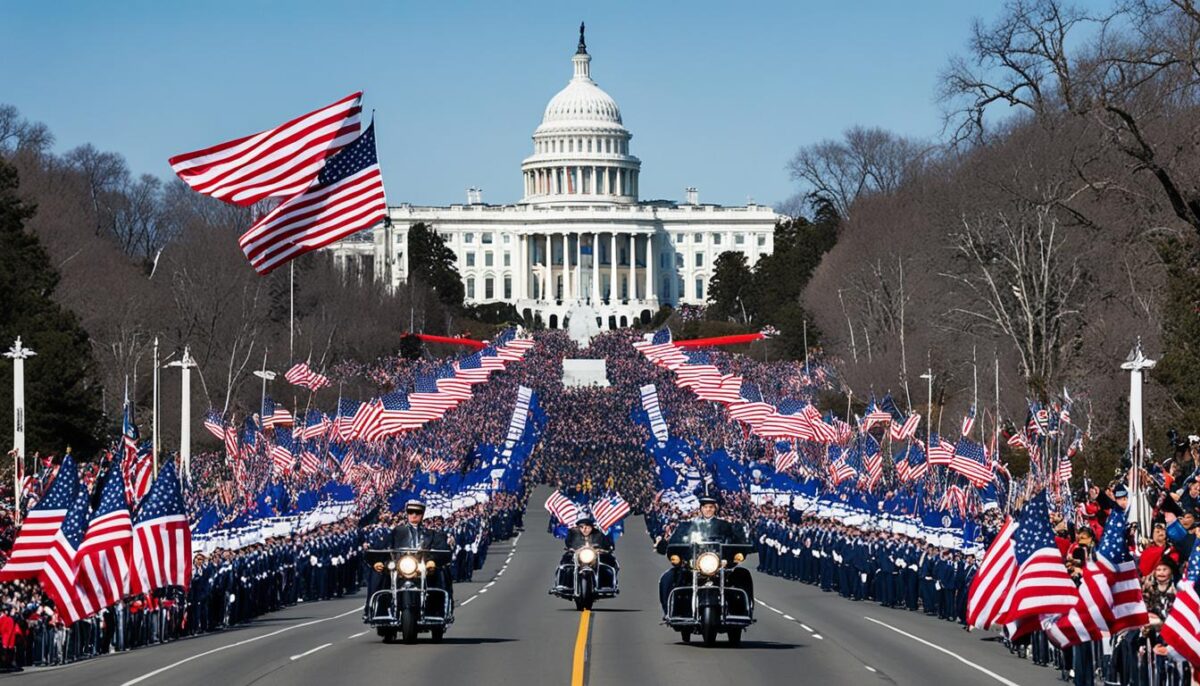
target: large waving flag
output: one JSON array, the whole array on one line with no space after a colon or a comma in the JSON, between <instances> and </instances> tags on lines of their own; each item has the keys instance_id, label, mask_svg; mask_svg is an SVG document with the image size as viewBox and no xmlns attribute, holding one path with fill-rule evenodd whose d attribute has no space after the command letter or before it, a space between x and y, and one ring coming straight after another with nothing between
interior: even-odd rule
<instances>
[{"instance_id":1,"label":"large waving flag","mask_svg":"<svg viewBox=\"0 0 1200 686\"><path fill-rule=\"evenodd\" d=\"M577 504L557 490L550 495L545 504L546 509L560 521L568 526L573 526L578 518L579 514L579 508Z\"/></svg>"},{"instance_id":2,"label":"large waving flag","mask_svg":"<svg viewBox=\"0 0 1200 686\"><path fill-rule=\"evenodd\" d=\"M238 241L256 271L265 275L295 257L328 245L356 232L369 228L384 218L387 208L381 172L377 157L373 123L359 138L329 159L311 187L285 201L253 225Z\"/></svg>"},{"instance_id":3,"label":"large waving flag","mask_svg":"<svg viewBox=\"0 0 1200 686\"><path fill-rule=\"evenodd\" d=\"M77 554L78 565L75 586L76 597L92 612L115 603L129 593L129 563L132 550L133 535L131 514L125 498L122 470L116 465L109 469L102 486L99 506L93 513Z\"/></svg>"},{"instance_id":4,"label":"large waving flag","mask_svg":"<svg viewBox=\"0 0 1200 686\"><path fill-rule=\"evenodd\" d=\"M162 467L149 493L139 507L133 529L134 539L130 588L132 594L147 593L155 589L170 586L181 586L186 589L190 584L192 573L191 536L180 484L173 462L167 461Z\"/></svg>"},{"instance_id":5,"label":"large waving flag","mask_svg":"<svg viewBox=\"0 0 1200 686\"><path fill-rule=\"evenodd\" d=\"M1020 512L1019 525L1014 538L1014 551L1017 564L1017 572L1009 594L1007 611L1002 621L1009 625L1011 638L1019 638L1039 628L1042 620L1055 619L1073 609L1078 597L1075 585L1066 569L1050 526L1047 496L1043 489Z\"/></svg>"},{"instance_id":6,"label":"large waving flag","mask_svg":"<svg viewBox=\"0 0 1200 686\"><path fill-rule=\"evenodd\" d=\"M989 629L993 624L998 623L1007 606L1008 595L1016 575L1017 565L1014 549L1013 536L1017 528L1016 522L1008 517L997 536L987 550L968 591L967 624L980 629Z\"/></svg>"},{"instance_id":7,"label":"large waving flag","mask_svg":"<svg viewBox=\"0 0 1200 686\"><path fill-rule=\"evenodd\" d=\"M176 174L195 191L240 206L248 206L268 197L288 197L301 192L309 186L325 166L326 160L352 141L359 134L362 92L357 92L321 109L311 112L272 129L207 148L170 157L169 162Z\"/></svg>"},{"instance_id":8,"label":"large waving flag","mask_svg":"<svg viewBox=\"0 0 1200 686\"><path fill-rule=\"evenodd\" d=\"M48 559L51 545L78 493L81 489L77 466L69 453L64 459L47 493L27 514L11 550L9 560L0 570L0 582L37 577Z\"/></svg>"},{"instance_id":9,"label":"large waving flag","mask_svg":"<svg viewBox=\"0 0 1200 686\"><path fill-rule=\"evenodd\" d=\"M1103 634L1116 635L1125 630L1145 626L1150 621L1142 595L1138 570L1125 539L1126 512L1117 508L1109 515L1094 559L1087 562L1079 589L1079 599L1072 610L1047 629L1047 634L1060 648L1100 639Z\"/></svg>"},{"instance_id":10,"label":"large waving flag","mask_svg":"<svg viewBox=\"0 0 1200 686\"><path fill-rule=\"evenodd\" d=\"M1176 597L1162 628L1161 635L1165 642L1191 663L1194 671L1200 668L1200 596L1196 587L1200 579L1200 545L1194 545L1188 560L1185 579L1178 584Z\"/></svg>"},{"instance_id":11,"label":"large waving flag","mask_svg":"<svg viewBox=\"0 0 1200 686\"><path fill-rule=\"evenodd\" d=\"M593 508L593 514L597 526L606 532L630 513L631 507L628 502L617 493L601 499Z\"/></svg>"},{"instance_id":12,"label":"large waving flag","mask_svg":"<svg viewBox=\"0 0 1200 686\"><path fill-rule=\"evenodd\" d=\"M62 616L64 623L68 625L97 611L100 607L90 607L78 594L75 587L77 552L85 536L88 524L89 497L86 489L79 488L72 504L68 509L61 526L50 543L45 566L39 577L46 592L54 601Z\"/></svg>"}]
</instances>

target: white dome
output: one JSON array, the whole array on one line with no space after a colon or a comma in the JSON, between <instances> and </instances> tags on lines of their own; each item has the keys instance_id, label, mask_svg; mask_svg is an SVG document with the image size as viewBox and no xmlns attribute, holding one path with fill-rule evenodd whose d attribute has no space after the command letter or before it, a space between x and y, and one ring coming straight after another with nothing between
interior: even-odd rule
<instances>
[{"instance_id":1,"label":"white dome","mask_svg":"<svg viewBox=\"0 0 1200 686\"><path fill-rule=\"evenodd\" d=\"M542 125L561 122L577 122L622 124L621 114L617 104L613 98L599 87L590 79L574 79L550 100L545 110Z\"/></svg>"}]
</instances>

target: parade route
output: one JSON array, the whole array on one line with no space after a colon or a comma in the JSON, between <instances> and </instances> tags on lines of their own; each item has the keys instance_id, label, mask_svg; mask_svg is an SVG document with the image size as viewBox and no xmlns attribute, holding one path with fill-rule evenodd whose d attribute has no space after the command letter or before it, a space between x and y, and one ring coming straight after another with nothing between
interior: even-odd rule
<instances>
[{"instance_id":1,"label":"parade route","mask_svg":"<svg viewBox=\"0 0 1200 686\"><path fill-rule=\"evenodd\" d=\"M476 582L457 584L458 618L441 645L430 644L426 634L417 645L388 645L360 623L363 595L295 606L231 630L56 668L29 670L17 679L26 684L205 684L217 678L223 686L387 682L520 685L529 683L613 686L635 683L686 683L692 685L783 682L924 684L933 681L960 684L1051 684L1056 674L1009 655L991 636L964 632L960 626L920 615L849 601L803 584L755 573L759 621L746 633L741 648L690 646L660 623L656 585L665 561L652 550L637 518L618 544L622 595L599 603L586 615L546 592L562 543L545 532L547 515L540 505L549 491L542 489L531 495L527 531L514 539L497 544Z\"/></svg>"}]
</instances>

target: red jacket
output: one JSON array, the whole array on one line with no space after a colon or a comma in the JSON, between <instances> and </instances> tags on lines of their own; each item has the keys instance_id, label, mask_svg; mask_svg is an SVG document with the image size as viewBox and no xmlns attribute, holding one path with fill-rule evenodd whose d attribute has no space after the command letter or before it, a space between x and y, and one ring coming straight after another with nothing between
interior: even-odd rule
<instances>
[{"instance_id":1,"label":"red jacket","mask_svg":"<svg viewBox=\"0 0 1200 686\"><path fill-rule=\"evenodd\" d=\"M15 649L18 636L22 633L19 625L12 616L8 614L4 614L0 619L0 647L7 649Z\"/></svg>"}]
</instances>

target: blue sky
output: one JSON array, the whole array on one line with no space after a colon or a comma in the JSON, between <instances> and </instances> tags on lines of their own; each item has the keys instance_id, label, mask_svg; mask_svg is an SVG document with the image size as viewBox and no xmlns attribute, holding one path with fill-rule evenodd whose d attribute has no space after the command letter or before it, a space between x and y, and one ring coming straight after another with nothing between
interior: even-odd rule
<instances>
[{"instance_id":1,"label":"blue sky","mask_svg":"<svg viewBox=\"0 0 1200 686\"><path fill-rule=\"evenodd\" d=\"M546 103L569 79L579 20L587 21L593 78L617 100L632 137L631 152L642 159L642 198L682 198L684 186L695 185L704 202L775 204L795 192L784 165L799 146L834 137L853 124L876 125L913 136L936 136L941 118L935 98L936 78L950 56L963 50L973 17L994 18L1000 3L931 0L918 2L638 3L611 0L599 3L389 3L243 2L7 2L0 23L0 41L11 61L0 72L0 100L51 126L60 152L85 142L124 154L134 172L169 176L166 157L260 130L364 88L366 108L376 110L379 150L390 203L444 204L464 201L466 186L481 186L486 202L516 202L521 194L520 161L532 151L530 137Z\"/></svg>"}]
</instances>

